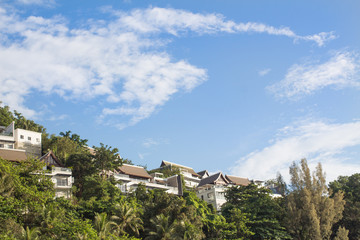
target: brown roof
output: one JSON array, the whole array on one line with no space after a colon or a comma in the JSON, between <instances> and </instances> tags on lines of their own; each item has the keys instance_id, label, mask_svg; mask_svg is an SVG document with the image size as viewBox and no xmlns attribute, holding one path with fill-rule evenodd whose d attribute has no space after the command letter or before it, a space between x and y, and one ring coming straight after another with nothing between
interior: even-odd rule
<instances>
[{"instance_id":1,"label":"brown roof","mask_svg":"<svg viewBox=\"0 0 360 240\"><path fill-rule=\"evenodd\" d=\"M0 157L6 160L13 161L22 161L27 159L27 157L25 153L25 151L2 149L0 149Z\"/></svg>"},{"instance_id":2,"label":"brown roof","mask_svg":"<svg viewBox=\"0 0 360 240\"><path fill-rule=\"evenodd\" d=\"M47 166L63 167L63 164L60 162L52 151L50 151L43 156L39 159L45 162Z\"/></svg>"},{"instance_id":3,"label":"brown roof","mask_svg":"<svg viewBox=\"0 0 360 240\"><path fill-rule=\"evenodd\" d=\"M168 166L175 167L185 170L186 170L191 174L195 176L200 177L192 168L178 164L173 163L171 162L165 161L163 160L160 167Z\"/></svg>"},{"instance_id":4,"label":"brown roof","mask_svg":"<svg viewBox=\"0 0 360 240\"><path fill-rule=\"evenodd\" d=\"M244 178L233 176L226 175L226 177L229 181L230 182L236 185L246 186L250 184L250 183L249 179L245 178Z\"/></svg>"},{"instance_id":5,"label":"brown roof","mask_svg":"<svg viewBox=\"0 0 360 240\"><path fill-rule=\"evenodd\" d=\"M132 176L140 177L148 179L150 179L152 178L143 167L131 165L125 164L123 164L120 168L119 166L118 172Z\"/></svg>"},{"instance_id":6,"label":"brown roof","mask_svg":"<svg viewBox=\"0 0 360 240\"><path fill-rule=\"evenodd\" d=\"M199 187L204 185L209 184L215 185L218 180L221 179L226 183L228 183L228 181L221 172L219 172L201 180L198 186Z\"/></svg>"}]
</instances>

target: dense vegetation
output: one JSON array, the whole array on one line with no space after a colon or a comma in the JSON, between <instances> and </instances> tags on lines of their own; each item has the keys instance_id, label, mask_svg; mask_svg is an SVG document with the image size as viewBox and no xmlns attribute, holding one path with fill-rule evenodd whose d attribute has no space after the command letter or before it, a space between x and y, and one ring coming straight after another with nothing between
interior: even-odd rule
<instances>
[{"instance_id":1,"label":"dense vegetation","mask_svg":"<svg viewBox=\"0 0 360 240\"><path fill-rule=\"evenodd\" d=\"M95 148L95 155L90 153L87 147L87 140L81 139L79 135L67 132L49 136L44 127L26 119L18 113L12 114L7 107L0 107L0 125L5 125L14 120L18 127L43 132L43 148L52 150L66 167L72 168L74 178L73 199L54 198L53 184L43 173L43 163L36 159L32 159L19 163L10 162L0 158L0 239L182 239L327 239L360 239L360 174L338 178L327 186L320 163L312 175L304 158L299 165L294 163L290 168L291 184L287 187L281 176L267 183L274 187L283 195L278 198L272 197L271 190L254 184L230 188L226 193L227 204L223 205L221 213L217 213L212 206L199 199L192 190L185 191L183 196L179 196L168 194L161 190L147 190L141 185L131 194L123 194L116 185L116 181L105 173L128 161L119 157L118 149L101 144Z\"/></svg>"}]
</instances>

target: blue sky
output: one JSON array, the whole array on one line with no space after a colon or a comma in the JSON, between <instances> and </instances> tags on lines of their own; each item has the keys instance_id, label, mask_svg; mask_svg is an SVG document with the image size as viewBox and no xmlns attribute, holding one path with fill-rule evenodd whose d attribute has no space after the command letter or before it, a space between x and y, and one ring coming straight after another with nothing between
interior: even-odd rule
<instances>
[{"instance_id":1,"label":"blue sky","mask_svg":"<svg viewBox=\"0 0 360 240\"><path fill-rule=\"evenodd\" d=\"M162 159L193 167L197 172L206 169L211 172L222 171L228 174L262 180L274 178L278 171L287 177L290 164L305 157L313 168L320 161L330 181L341 175L349 175L360 171L359 155L360 151L360 81L359 77L360 57L359 1L204 1L157 1L113 0L91 1L21 0L13 1L1 0L0 8L0 100L5 104L44 125L50 134L70 130L89 140L90 145L99 146L100 142L118 148L122 156L151 169L159 166Z\"/></svg>"}]
</instances>

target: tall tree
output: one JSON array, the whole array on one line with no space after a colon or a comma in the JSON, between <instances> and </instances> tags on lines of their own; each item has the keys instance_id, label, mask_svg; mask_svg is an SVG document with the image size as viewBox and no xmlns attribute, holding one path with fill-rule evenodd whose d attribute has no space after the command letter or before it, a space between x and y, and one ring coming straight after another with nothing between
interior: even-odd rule
<instances>
[{"instance_id":1,"label":"tall tree","mask_svg":"<svg viewBox=\"0 0 360 240\"><path fill-rule=\"evenodd\" d=\"M76 197L81 198L84 190L84 186L86 177L90 176L96 173L96 170L94 162L94 156L91 154L87 152L83 153L77 153L70 155L68 159L67 160L67 166L72 168L72 173L75 180L74 184L76 187Z\"/></svg>"},{"instance_id":2,"label":"tall tree","mask_svg":"<svg viewBox=\"0 0 360 240\"><path fill-rule=\"evenodd\" d=\"M343 199L343 193L339 191L335 194L333 198L329 198L329 193L322 167L320 163L318 165L315 172L311 175L306 159L302 159L300 168L295 162L290 168L291 182L291 191L287 198L287 226L294 239L312 239L316 240L325 239L330 239L333 225L341 219L345 203Z\"/></svg>"},{"instance_id":3,"label":"tall tree","mask_svg":"<svg viewBox=\"0 0 360 240\"><path fill-rule=\"evenodd\" d=\"M339 176L337 180L329 183L330 188L333 192L333 195L340 191L344 191L344 198L346 201L345 208L343 213L343 217L337 225L342 226L349 230L349 239L351 240L360 239L360 179L360 173L357 173L350 176Z\"/></svg>"}]
</instances>

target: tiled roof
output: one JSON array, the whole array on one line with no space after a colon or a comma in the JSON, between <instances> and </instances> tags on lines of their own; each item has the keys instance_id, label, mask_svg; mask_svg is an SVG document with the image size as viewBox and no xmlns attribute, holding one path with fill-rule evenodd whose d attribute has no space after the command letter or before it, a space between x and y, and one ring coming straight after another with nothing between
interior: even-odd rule
<instances>
[{"instance_id":1,"label":"tiled roof","mask_svg":"<svg viewBox=\"0 0 360 240\"><path fill-rule=\"evenodd\" d=\"M233 176L226 175L227 180L228 180L232 183L236 185L246 186L250 184L250 183L249 179L245 178L244 178Z\"/></svg>"},{"instance_id":2,"label":"tiled roof","mask_svg":"<svg viewBox=\"0 0 360 240\"><path fill-rule=\"evenodd\" d=\"M221 172L219 172L201 180L198 186L199 187L204 185L209 184L215 185L219 178L222 178L224 182L228 183L228 181Z\"/></svg>"},{"instance_id":3,"label":"tiled roof","mask_svg":"<svg viewBox=\"0 0 360 240\"><path fill-rule=\"evenodd\" d=\"M27 159L27 157L25 153L25 151L14 150L0 149L0 157L6 160L13 161L22 161Z\"/></svg>"},{"instance_id":4,"label":"tiled roof","mask_svg":"<svg viewBox=\"0 0 360 240\"><path fill-rule=\"evenodd\" d=\"M118 170L120 173L132 176L140 177L148 179L150 179L152 178L143 167L131 165L125 164L123 164Z\"/></svg>"},{"instance_id":5,"label":"tiled roof","mask_svg":"<svg viewBox=\"0 0 360 240\"><path fill-rule=\"evenodd\" d=\"M160 167L169 166L171 166L176 167L181 169L186 170L191 174L195 176L200 177L193 169L194 168L192 168L178 164L166 161L163 160Z\"/></svg>"}]
</instances>

